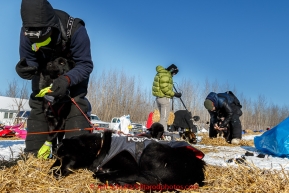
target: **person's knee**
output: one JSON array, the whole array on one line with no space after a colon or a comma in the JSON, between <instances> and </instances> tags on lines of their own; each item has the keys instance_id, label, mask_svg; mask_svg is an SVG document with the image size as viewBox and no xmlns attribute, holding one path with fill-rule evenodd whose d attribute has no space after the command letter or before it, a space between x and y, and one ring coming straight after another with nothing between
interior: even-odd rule
<instances>
[{"instance_id":1,"label":"person's knee","mask_svg":"<svg viewBox=\"0 0 289 193\"><path fill-rule=\"evenodd\" d=\"M72 104L71 111L70 115L68 116L75 116L79 115L83 113L86 115L91 111L91 106L88 100L89 99L87 99L83 97L75 97L74 100L76 104Z\"/></svg>"},{"instance_id":2,"label":"person's knee","mask_svg":"<svg viewBox=\"0 0 289 193\"><path fill-rule=\"evenodd\" d=\"M32 153L37 154L38 151L42 146L45 142L47 138L47 135L35 132L36 133L30 134L28 131L25 141L26 148L25 146L24 152L28 153Z\"/></svg>"},{"instance_id":3,"label":"person's knee","mask_svg":"<svg viewBox=\"0 0 289 193\"><path fill-rule=\"evenodd\" d=\"M25 140L26 146L24 152L37 152L47 139L48 134L47 133L48 129L48 125L46 121L41 121L29 118L27 121L27 135Z\"/></svg>"},{"instance_id":4,"label":"person's knee","mask_svg":"<svg viewBox=\"0 0 289 193\"><path fill-rule=\"evenodd\" d=\"M86 119L84 115L77 115L79 116L70 117L66 120L65 129L65 138L67 138L78 135L86 133L89 133L89 129L91 128L89 121Z\"/></svg>"}]
</instances>

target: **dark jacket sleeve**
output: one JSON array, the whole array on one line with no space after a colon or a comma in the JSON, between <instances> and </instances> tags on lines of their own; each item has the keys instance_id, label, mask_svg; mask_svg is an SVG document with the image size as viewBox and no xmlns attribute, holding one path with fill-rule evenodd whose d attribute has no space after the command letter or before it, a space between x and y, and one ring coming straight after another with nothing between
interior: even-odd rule
<instances>
[{"instance_id":1,"label":"dark jacket sleeve","mask_svg":"<svg viewBox=\"0 0 289 193\"><path fill-rule=\"evenodd\" d=\"M30 66L34 66L38 67L38 63L36 57L36 55L34 51L32 51L32 45L30 41L24 34L23 28L21 28L20 35L20 40L19 51L20 59L22 58L26 58L27 64Z\"/></svg>"},{"instance_id":2,"label":"dark jacket sleeve","mask_svg":"<svg viewBox=\"0 0 289 193\"><path fill-rule=\"evenodd\" d=\"M93 69L93 63L91 57L91 55L90 40L85 27L83 26L76 31L72 37L71 42L71 51L72 57L76 64L76 66L71 70L64 75L66 75L70 78L71 82L71 86L75 85L89 78L89 76Z\"/></svg>"},{"instance_id":3,"label":"dark jacket sleeve","mask_svg":"<svg viewBox=\"0 0 289 193\"><path fill-rule=\"evenodd\" d=\"M227 100L224 100L222 104L222 107L220 107L224 109L226 113L226 118L225 116L224 122L223 120L219 126L222 127L220 128L226 127L229 122L231 119L233 115L233 110L228 103Z\"/></svg>"}]
</instances>

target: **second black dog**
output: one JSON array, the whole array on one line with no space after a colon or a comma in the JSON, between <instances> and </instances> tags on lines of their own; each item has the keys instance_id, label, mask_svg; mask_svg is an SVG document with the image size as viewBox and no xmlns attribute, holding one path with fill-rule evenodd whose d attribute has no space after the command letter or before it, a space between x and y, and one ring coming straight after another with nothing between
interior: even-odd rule
<instances>
[{"instance_id":1,"label":"second black dog","mask_svg":"<svg viewBox=\"0 0 289 193\"><path fill-rule=\"evenodd\" d=\"M156 122L152 124L150 128L146 129L149 131L147 133L139 134L139 136L143 136L145 137L158 139L162 139L164 133L164 129L163 125L157 122Z\"/></svg>"},{"instance_id":2,"label":"second black dog","mask_svg":"<svg viewBox=\"0 0 289 193\"><path fill-rule=\"evenodd\" d=\"M70 99L66 96L59 100L55 100L53 97L45 96L43 100L43 108L46 120L47 120L49 128L50 133L48 137L47 141L52 142L54 141L53 145L57 145L56 144L55 140L58 135L58 140L61 141L64 135L64 132L60 133L54 132L60 130L64 128L65 122L65 120L67 116L70 111L71 103ZM57 78L58 76L62 75L72 69L75 65L75 63L62 57L59 57L54 60L50 62L47 63L46 68L44 75L41 76L41 81L40 79L41 87L43 88L47 87L53 84L53 80Z\"/></svg>"}]
</instances>

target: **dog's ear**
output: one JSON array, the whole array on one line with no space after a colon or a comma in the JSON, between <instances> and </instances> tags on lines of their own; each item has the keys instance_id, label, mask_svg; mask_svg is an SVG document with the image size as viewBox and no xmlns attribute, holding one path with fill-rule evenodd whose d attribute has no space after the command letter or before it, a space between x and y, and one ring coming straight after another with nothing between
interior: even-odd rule
<instances>
[{"instance_id":1,"label":"dog's ear","mask_svg":"<svg viewBox=\"0 0 289 193\"><path fill-rule=\"evenodd\" d=\"M63 139L59 147L60 149L60 147L68 149L68 148L71 149L74 147L76 147L76 145L79 145L79 141L76 140L72 138L67 138L69 139Z\"/></svg>"},{"instance_id":2,"label":"dog's ear","mask_svg":"<svg viewBox=\"0 0 289 193\"><path fill-rule=\"evenodd\" d=\"M163 135L164 132L158 132L157 137L157 139L161 139Z\"/></svg>"},{"instance_id":3,"label":"dog's ear","mask_svg":"<svg viewBox=\"0 0 289 193\"><path fill-rule=\"evenodd\" d=\"M58 145L57 152L57 156L61 157L67 154L68 153L67 150L69 150L70 144L69 145L69 140L67 139L63 139L59 146Z\"/></svg>"},{"instance_id":4,"label":"dog's ear","mask_svg":"<svg viewBox=\"0 0 289 193\"><path fill-rule=\"evenodd\" d=\"M64 145L70 142L67 142L70 140L66 139L63 139L61 143L63 144L61 145Z\"/></svg>"},{"instance_id":5,"label":"dog's ear","mask_svg":"<svg viewBox=\"0 0 289 193\"><path fill-rule=\"evenodd\" d=\"M64 65L68 62L67 61L65 58L59 57L60 58L56 58L55 61L56 62L60 65Z\"/></svg>"}]
</instances>

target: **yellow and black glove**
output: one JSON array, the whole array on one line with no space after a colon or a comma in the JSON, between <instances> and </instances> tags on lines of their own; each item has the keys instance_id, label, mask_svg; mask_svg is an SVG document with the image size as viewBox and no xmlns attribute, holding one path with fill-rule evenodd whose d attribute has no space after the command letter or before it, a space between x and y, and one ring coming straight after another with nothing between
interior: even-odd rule
<instances>
[{"instance_id":1,"label":"yellow and black glove","mask_svg":"<svg viewBox=\"0 0 289 193\"><path fill-rule=\"evenodd\" d=\"M45 141L45 142L38 152L38 153L37 157L40 158L46 159L48 158L52 158L52 142Z\"/></svg>"},{"instance_id":2,"label":"yellow and black glove","mask_svg":"<svg viewBox=\"0 0 289 193\"><path fill-rule=\"evenodd\" d=\"M70 82L69 84L70 78L69 80L68 76L60 75L62 76L60 76L56 79L54 80L51 88L51 92L48 92L47 95L49 96L53 96L53 97L61 99L63 97L67 94L67 90L69 86Z\"/></svg>"}]
</instances>

